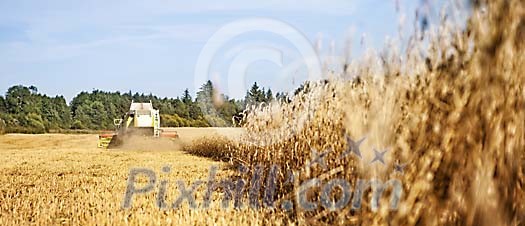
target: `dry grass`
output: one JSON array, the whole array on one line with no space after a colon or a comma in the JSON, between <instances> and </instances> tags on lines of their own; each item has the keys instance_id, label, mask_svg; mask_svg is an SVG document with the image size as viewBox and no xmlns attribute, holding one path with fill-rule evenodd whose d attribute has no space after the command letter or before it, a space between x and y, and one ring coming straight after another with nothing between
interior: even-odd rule
<instances>
[{"instance_id":1,"label":"dry grass","mask_svg":"<svg viewBox=\"0 0 525 226\"><path fill-rule=\"evenodd\" d=\"M180 137L181 142L185 144L190 144L197 139L201 139L209 137L215 137L219 136L226 137L230 139L237 139L244 133L244 129L240 128L215 127L202 128L180 127L182 128L166 128L168 129L172 129L177 131L181 136Z\"/></svg>"},{"instance_id":2,"label":"dry grass","mask_svg":"<svg viewBox=\"0 0 525 226\"><path fill-rule=\"evenodd\" d=\"M399 209L391 212L385 204L376 214L365 207L359 211L351 211L349 207L334 213L322 208L308 212L297 211L289 215L294 222L328 224L459 225L525 225L525 175L525 44L525 2L518 0L504 1L479 1L465 31L444 20L434 35L427 36L429 46L415 40L406 55L397 56L395 49L376 58L371 57L350 65L347 71L333 74L334 79L321 83L311 83L309 89L290 103L277 103L253 110L245 119L246 135L230 147L232 159L238 158L252 169L261 163L268 167L272 164L280 165L279 190L275 198L288 198L294 195L297 187L286 185L286 172L296 171L299 177L297 184L312 178L325 178L324 182L334 178L344 178L354 186L358 178L400 179L404 185L405 194ZM344 159L338 159L348 146L345 134L356 140L366 136L364 160L372 159L372 148L390 148L385 167L367 164L354 156ZM317 166L304 168L312 157L312 149L325 150L332 148L326 159L329 169L343 169L327 176L327 171ZM396 162L406 163L408 167L403 175L392 173ZM318 200L319 192L313 189L312 200ZM423 50L428 56L419 55ZM385 197L383 203L389 202Z\"/></svg>"},{"instance_id":3,"label":"dry grass","mask_svg":"<svg viewBox=\"0 0 525 226\"><path fill-rule=\"evenodd\" d=\"M137 195L130 210L121 210L121 204L123 200L130 168L141 167L154 169L159 175L163 166L170 165L172 169L171 173L160 178L170 181L166 201L171 204L179 194L175 184L175 180L182 180L186 183L196 180L205 180L208 176L208 170L211 165L217 165L222 169L224 164L186 154L179 150L167 151L158 151L153 148L146 150L104 150L96 148L97 135L23 135L13 134L0 136L0 216L0 225L24 225L28 224L43 225L57 224L76 225L121 225L125 224L134 225L170 224L177 225L196 225L261 224L268 221L259 212L251 211L220 210L214 207L208 210L190 211L187 205L177 210L161 211L155 205L156 192L146 195ZM199 134L197 129L179 130L180 135L205 136L210 130L204 130ZM197 194L198 201L204 193L204 186ZM221 169L218 176L227 175ZM219 198L220 193L214 194L214 200Z\"/></svg>"}]
</instances>

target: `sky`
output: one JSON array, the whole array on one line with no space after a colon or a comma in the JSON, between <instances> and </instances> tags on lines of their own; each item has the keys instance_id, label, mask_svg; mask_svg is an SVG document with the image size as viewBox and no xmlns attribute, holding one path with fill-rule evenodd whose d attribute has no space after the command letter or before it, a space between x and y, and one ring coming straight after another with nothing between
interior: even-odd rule
<instances>
[{"instance_id":1,"label":"sky","mask_svg":"<svg viewBox=\"0 0 525 226\"><path fill-rule=\"evenodd\" d=\"M409 32L416 11L425 0L275 0L253 1L233 0L211 1L154 0L150 1L118 0L91 0L81 1L59 0L34 1L24 0L1 0L0 5L0 93L4 93L12 85L33 85L47 95L64 95L69 102L78 92L95 90L151 93L163 97L179 97L187 87L193 93L198 90L197 80L201 79L198 69L209 68L204 74L229 96L239 99L253 81L277 91L286 91L298 86L302 79L306 79L304 65L289 69L287 75L283 75L283 69L301 59L305 46L300 46L297 38L303 37L319 55L339 55L351 46L350 52L357 56L367 48L380 48L387 36L397 37L400 22L405 21L404 32ZM203 67L202 62L207 56L206 49L217 47ZM243 75L230 76L238 68ZM231 24L245 25L232 29L227 29ZM225 36L230 39L220 41Z\"/></svg>"}]
</instances>

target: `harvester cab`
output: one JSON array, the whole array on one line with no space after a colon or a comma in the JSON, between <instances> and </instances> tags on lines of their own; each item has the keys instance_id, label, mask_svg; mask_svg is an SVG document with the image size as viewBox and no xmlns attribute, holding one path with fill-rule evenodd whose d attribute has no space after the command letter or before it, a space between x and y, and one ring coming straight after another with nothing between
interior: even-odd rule
<instances>
[{"instance_id":1,"label":"harvester cab","mask_svg":"<svg viewBox=\"0 0 525 226\"><path fill-rule=\"evenodd\" d=\"M115 131L111 133L107 133L99 135L99 141L98 146L102 148L112 148L121 146L125 141L126 139L130 139L133 137L141 136L157 138L163 137L172 138L178 138L178 135L175 131L165 132L161 129L160 117L159 110L153 108L151 101L148 103L136 103L132 101L130 108L124 117L120 119L114 119Z\"/></svg>"}]
</instances>

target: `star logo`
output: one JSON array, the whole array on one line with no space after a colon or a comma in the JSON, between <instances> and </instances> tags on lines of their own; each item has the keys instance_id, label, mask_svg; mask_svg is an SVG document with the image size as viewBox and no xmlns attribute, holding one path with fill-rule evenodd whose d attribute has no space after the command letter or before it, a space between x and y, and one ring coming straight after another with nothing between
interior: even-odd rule
<instances>
[{"instance_id":1,"label":"star logo","mask_svg":"<svg viewBox=\"0 0 525 226\"><path fill-rule=\"evenodd\" d=\"M367 138L365 137L364 137L356 142L357 141L353 141L348 135L345 135L348 145L348 149L343 153L339 159L341 159L345 158L352 153L353 153L357 156L362 159L362 156L359 147L364 141Z\"/></svg>"},{"instance_id":2,"label":"star logo","mask_svg":"<svg viewBox=\"0 0 525 226\"><path fill-rule=\"evenodd\" d=\"M397 172L401 174L405 173L404 172L404 168L405 169L407 165L406 163L404 164L400 164L399 162L395 164L394 167L395 172Z\"/></svg>"},{"instance_id":3,"label":"star logo","mask_svg":"<svg viewBox=\"0 0 525 226\"><path fill-rule=\"evenodd\" d=\"M375 156L374 158L371 162L371 163L378 162L383 163L381 164L385 165L384 158L384 156L388 150L385 149L385 150L381 152L374 148L374 150L373 148Z\"/></svg>"},{"instance_id":4,"label":"star logo","mask_svg":"<svg viewBox=\"0 0 525 226\"><path fill-rule=\"evenodd\" d=\"M309 165L306 167L311 167L316 164L320 165L323 169L324 170L326 170L327 167L325 158L327 155L331 150L331 148L322 153L320 153L315 149L312 148L311 156L311 160Z\"/></svg>"}]
</instances>

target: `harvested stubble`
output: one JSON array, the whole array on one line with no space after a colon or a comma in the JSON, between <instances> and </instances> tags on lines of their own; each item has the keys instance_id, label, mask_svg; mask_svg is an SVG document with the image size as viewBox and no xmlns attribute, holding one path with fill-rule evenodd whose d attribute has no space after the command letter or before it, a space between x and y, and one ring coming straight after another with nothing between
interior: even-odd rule
<instances>
[{"instance_id":1,"label":"harvested stubble","mask_svg":"<svg viewBox=\"0 0 525 226\"><path fill-rule=\"evenodd\" d=\"M157 172L158 180L168 180L166 203L172 204L180 195L176 182L182 180L187 186L197 180L206 180L210 166L218 166L217 178L221 180L228 170L219 170L229 165L183 153L179 150L156 150L154 146L147 150L119 149L113 151L96 148L97 135L70 135L56 134L34 135L10 134L0 137L0 218L0 225L258 225L267 224L272 221L257 211L247 210L222 209L218 207L222 195L218 191L212 194L213 203L210 209L202 210L191 210L186 201L179 209L159 209L155 203L158 197L158 185L152 193L134 196L131 209L122 209L122 204L126 190L126 183L131 168L147 168ZM185 136L198 133L199 129L179 129L180 135ZM201 202L206 188L202 185L195 193L197 202ZM144 186L148 179L142 176L137 179L137 187ZM171 173L162 173L161 169L167 165L171 167ZM200 133L204 136L211 130L203 129Z\"/></svg>"},{"instance_id":2,"label":"harvested stubble","mask_svg":"<svg viewBox=\"0 0 525 226\"><path fill-rule=\"evenodd\" d=\"M525 2L518 0L500 1L476 1L466 28L460 29L444 20L434 37L430 35L426 58L419 54L426 45L414 41L405 55L397 57L387 53L376 59L349 65L339 78L319 83L310 83L306 90L289 103L276 103L255 109L245 117L246 135L239 141L227 146L231 151L231 159L236 159L252 168L261 164L268 167L274 163L280 166L277 199L290 198L294 193L293 186L286 184L287 172L298 171L297 184L311 178L325 176L324 181L334 178L344 178L354 186L358 178L400 179L403 183L404 193L398 210L389 210L387 196L382 197L380 210L374 213L365 205L358 211L351 211L350 206L334 213L319 207L316 211L302 212L298 209L287 216L297 223L427 225L525 225L525 175L525 53ZM363 161L353 155L343 159L337 158L347 149L346 135L356 140L366 136L366 142L362 145ZM331 149L326 159L327 169L343 169L330 175L317 164L310 168L304 166L311 160L313 149L321 151ZM370 165L372 148L384 148L389 148L386 166ZM405 174L395 174L393 168L396 163L407 163ZM364 202L371 200L369 191ZM313 190L312 199L319 195ZM347 76L360 75L352 80Z\"/></svg>"}]
</instances>

